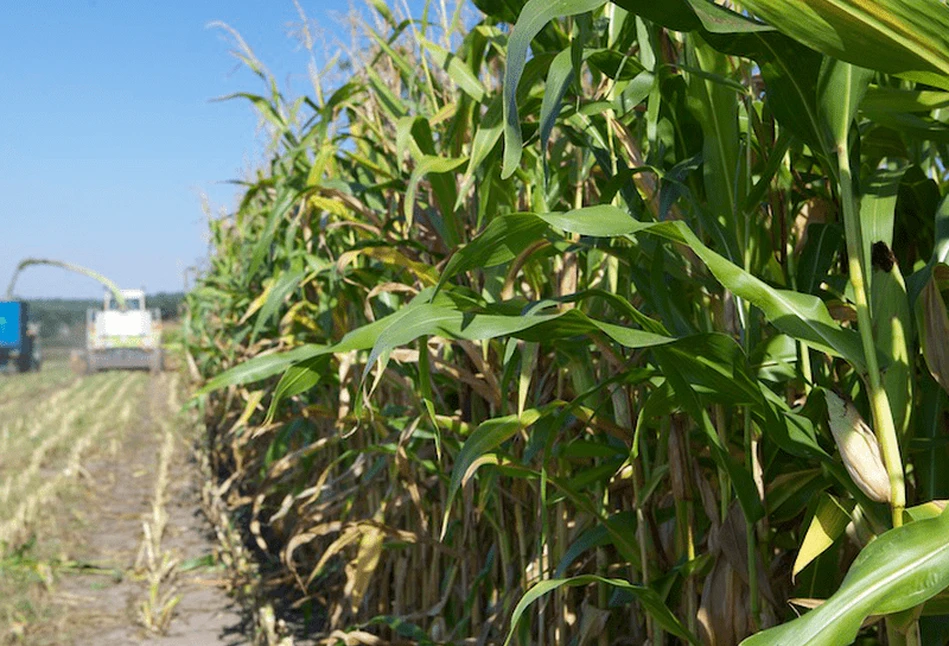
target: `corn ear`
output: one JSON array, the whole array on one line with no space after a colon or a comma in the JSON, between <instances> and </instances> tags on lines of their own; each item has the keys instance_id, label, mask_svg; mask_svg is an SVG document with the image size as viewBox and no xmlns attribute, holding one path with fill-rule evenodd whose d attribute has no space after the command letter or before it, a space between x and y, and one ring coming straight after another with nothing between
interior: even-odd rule
<instances>
[{"instance_id":1,"label":"corn ear","mask_svg":"<svg viewBox=\"0 0 949 646\"><path fill-rule=\"evenodd\" d=\"M845 467L855 484L872 500L882 502L890 502L890 488L888 475L882 460L880 448L875 436L853 405L832 392L826 390L825 395L828 413L829 425Z\"/></svg>"}]
</instances>

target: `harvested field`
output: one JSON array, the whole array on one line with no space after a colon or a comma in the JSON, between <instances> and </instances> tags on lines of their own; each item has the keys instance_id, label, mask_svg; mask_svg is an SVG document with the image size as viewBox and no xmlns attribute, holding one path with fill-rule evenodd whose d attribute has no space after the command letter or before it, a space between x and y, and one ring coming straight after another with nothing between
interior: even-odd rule
<instances>
[{"instance_id":1,"label":"harvested field","mask_svg":"<svg viewBox=\"0 0 949 646\"><path fill-rule=\"evenodd\" d=\"M191 645L247 643L238 609L225 592L229 580L213 546L213 533L200 508L200 475L193 456L195 426L180 411L180 376L174 373L112 372L76 377L65 362L56 362L39 373L0 378L0 588L0 643L45 645L146 643Z\"/></svg>"}]
</instances>

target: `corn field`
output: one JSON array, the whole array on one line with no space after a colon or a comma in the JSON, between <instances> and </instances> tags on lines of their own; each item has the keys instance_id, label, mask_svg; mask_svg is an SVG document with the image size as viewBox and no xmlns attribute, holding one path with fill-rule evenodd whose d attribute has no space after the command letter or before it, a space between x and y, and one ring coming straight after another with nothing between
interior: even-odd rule
<instances>
[{"instance_id":1,"label":"corn field","mask_svg":"<svg viewBox=\"0 0 949 646\"><path fill-rule=\"evenodd\" d=\"M949 6L937 0L747 0L717 4L704 0L474 0L473 5L430 2L418 17L374 0L350 24L353 42L323 69L311 63L309 93L290 97L235 31L235 55L260 78L260 89L234 95L253 104L269 136L265 163L243 180L236 209L208 221L212 252L188 300L183 330L188 363L197 378L216 484L256 557L262 594L278 599L300 633L325 644L942 644L949 638L949 470L949 314L949 173Z\"/></svg>"}]
</instances>

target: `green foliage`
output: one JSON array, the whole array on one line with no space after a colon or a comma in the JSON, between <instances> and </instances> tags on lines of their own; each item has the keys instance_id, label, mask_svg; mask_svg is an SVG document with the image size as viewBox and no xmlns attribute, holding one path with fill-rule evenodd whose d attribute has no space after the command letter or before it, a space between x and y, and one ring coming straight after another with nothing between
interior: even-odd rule
<instances>
[{"instance_id":1,"label":"green foliage","mask_svg":"<svg viewBox=\"0 0 949 646\"><path fill-rule=\"evenodd\" d=\"M743 646L810 644L817 646L829 646L853 642L863 621L871 614L885 614L903 611L925 602L949 586L949 545L945 540L949 527L949 513L943 513L937 518L917 521L907 526L893 529L881 535L863 550L854 562L839 589L817 609L796 620L761 633L742 642Z\"/></svg>"},{"instance_id":2,"label":"green foliage","mask_svg":"<svg viewBox=\"0 0 949 646\"><path fill-rule=\"evenodd\" d=\"M915 608L926 613L922 635L940 630L947 515L934 516L949 485L939 466L947 456L947 350L946 95L945 82L941 26L949 10L936 0L914 0L912 13L890 3L745 3L752 17L703 0L655 3L636 0L477 1L478 13L429 11L412 21L375 2L378 21L361 24L365 47L345 62L346 83L325 88L317 75L314 96L285 97L248 48L239 53L268 87L265 95L234 95L251 101L271 130L268 162L245 181L240 208L210 223L213 253L188 299L184 327L189 363L200 377L215 465L278 580L292 580L305 613L326 618L313 632L355 629L419 642L611 643L614 637L657 644L692 638L705 643L850 642L868 617L884 614L888 643L918 643ZM879 445L891 505L874 502L850 477L860 458L840 455L829 428L825 392L833 392L868 430L860 436ZM802 598L816 609L793 621L789 598Z\"/></svg>"}]
</instances>

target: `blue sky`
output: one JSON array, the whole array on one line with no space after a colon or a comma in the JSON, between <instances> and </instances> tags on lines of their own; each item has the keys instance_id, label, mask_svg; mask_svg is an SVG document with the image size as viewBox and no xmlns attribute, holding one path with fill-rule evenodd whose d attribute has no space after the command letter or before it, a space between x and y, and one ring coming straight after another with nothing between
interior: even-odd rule
<instances>
[{"instance_id":1,"label":"blue sky","mask_svg":"<svg viewBox=\"0 0 949 646\"><path fill-rule=\"evenodd\" d=\"M262 61L293 94L307 90L307 53L287 32L300 19L292 0L210 0L158 2L141 0L40 0L5 3L0 33L0 289L5 290L16 264L24 257L47 257L87 266L108 276L124 287L144 287L150 292L180 290L183 271L208 253L200 195L205 194L216 207L233 207L236 192L225 181L239 177L258 160L262 143L255 114L245 101L211 102L213 98L240 91L261 92L261 83L229 54L231 47L224 30L207 28L212 21L223 21L237 29ZM27 298L100 296L99 283L55 268L35 267L26 270L17 282L16 295ZM299 0L305 12L319 27L328 46L343 30L334 19L351 5L364 9L363 0ZM416 12L422 0L410 0Z\"/></svg>"}]
</instances>

